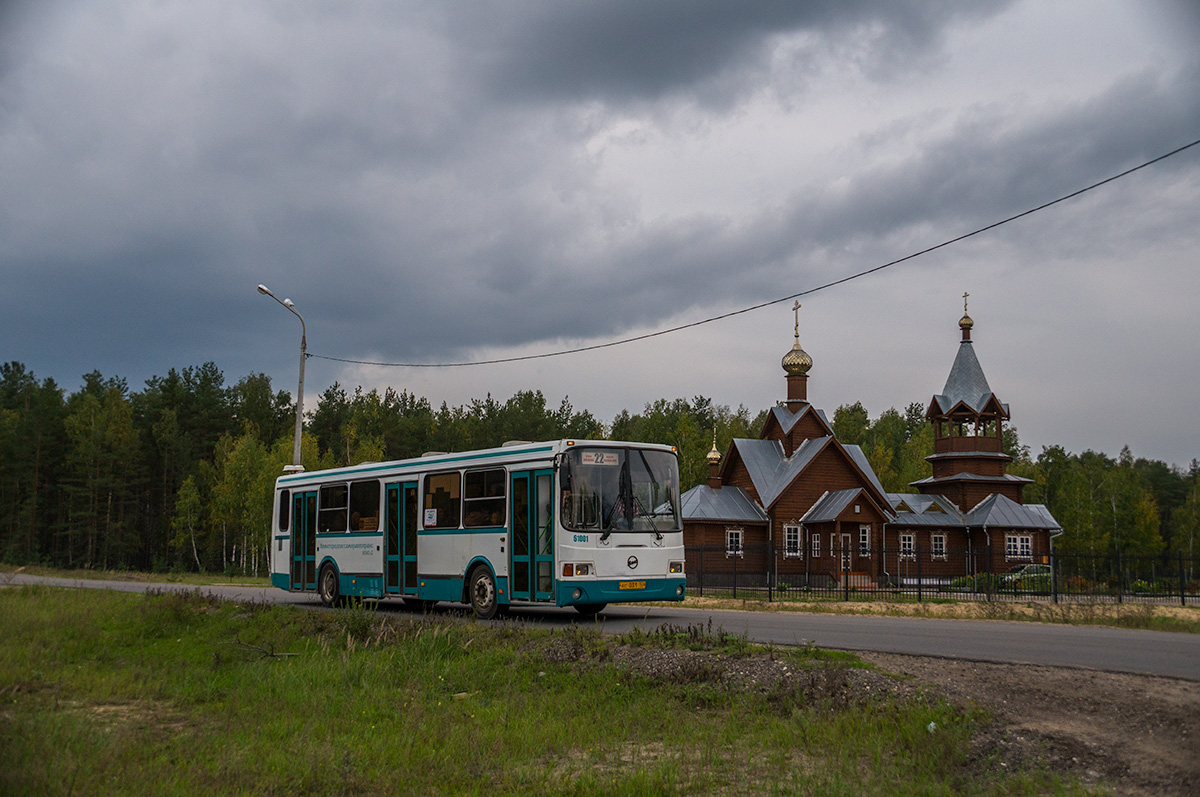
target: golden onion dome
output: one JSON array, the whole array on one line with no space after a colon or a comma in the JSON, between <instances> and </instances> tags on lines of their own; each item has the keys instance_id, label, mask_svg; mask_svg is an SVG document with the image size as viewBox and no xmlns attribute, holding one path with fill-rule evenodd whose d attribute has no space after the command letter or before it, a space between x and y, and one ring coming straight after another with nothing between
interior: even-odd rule
<instances>
[{"instance_id":1,"label":"golden onion dome","mask_svg":"<svg viewBox=\"0 0 1200 797\"><path fill-rule=\"evenodd\" d=\"M786 373L790 375L807 375L813 364L811 356L802 349L797 336L792 348L782 359L782 366Z\"/></svg>"},{"instance_id":2,"label":"golden onion dome","mask_svg":"<svg viewBox=\"0 0 1200 797\"><path fill-rule=\"evenodd\" d=\"M713 442L712 447L706 456L708 463L713 464L718 464L721 459L721 454L718 450L716 444L716 429L714 426L713 435Z\"/></svg>"},{"instance_id":3,"label":"golden onion dome","mask_svg":"<svg viewBox=\"0 0 1200 797\"><path fill-rule=\"evenodd\" d=\"M718 464L721 459L721 455L714 444L713 448L708 453L706 456L707 461L711 464Z\"/></svg>"},{"instance_id":4,"label":"golden onion dome","mask_svg":"<svg viewBox=\"0 0 1200 797\"><path fill-rule=\"evenodd\" d=\"M813 364L811 356L802 349L800 345L798 331L798 311L801 305L797 300L792 308L796 314L795 333L795 340L792 348L782 359L781 365L788 375L807 375Z\"/></svg>"}]
</instances>

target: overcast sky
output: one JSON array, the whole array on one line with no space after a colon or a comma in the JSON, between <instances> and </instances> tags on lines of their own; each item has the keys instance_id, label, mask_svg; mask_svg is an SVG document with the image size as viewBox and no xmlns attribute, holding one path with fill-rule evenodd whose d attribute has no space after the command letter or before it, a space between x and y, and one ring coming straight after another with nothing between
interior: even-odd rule
<instances>
[{"instance_id":1,"label":"overcast sky","mask_svg":"<svg viewBox=\"0 0 1200 797\"><path fill-rule=\"evenodd\" d=\"M653 332L810 289L939 243L1064 195L1200 138L1200 16L1193 2L851 0L546 2L131 0L0 3L0 361L16 360L73 391L93 368L141 390L147 377L213 360L231 382L258 370L295 393L300 323L254 287L263 282L305 315L310 354L379 362L456 362L543 353ZM958 346L963 293L969 291L976 355L1033 454L1049 444L1186 463L1199 456L1200 146L1085 195L951 247L801 299L800 342L813 358L808 397L828 411L860 399L872 415L940 393ZM309 359L305 389L311 400L332 383L410 390L438 405L534 388L609 422L619 410L696 393L756 412L786 396L780 359L792 345L793 314L787 302L687 331L583 354L472 368L387 368Z\"/></svg>"}]
</instances>

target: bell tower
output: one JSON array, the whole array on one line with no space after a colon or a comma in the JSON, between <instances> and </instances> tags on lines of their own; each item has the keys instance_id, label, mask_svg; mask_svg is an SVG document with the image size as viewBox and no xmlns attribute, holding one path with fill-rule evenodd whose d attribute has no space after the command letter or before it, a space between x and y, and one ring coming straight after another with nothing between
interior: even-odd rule
<instances>
[{"instance_id":1,"label":"bell tower","mask_svg":"<svg viewBox=\"0 0 1200 797\"><path fill-rule=\"evenodd\" d=\"M997 493L1021 504L1023 487L1029 480L1007 474L1006 469L1012 458L1003 452L1003 426L1010 418L1008 405L1002 403L992 391L976 356L971 336L974 323L967 311L968 294L964 293L964 314L958 323L962 336L958 351L943 391L932 398L926 416L934 426L934 454L926 458L932 465L933 477L913 483L922 493L944 495L966 512L991 493Z\"/></svg>"}]
</instances>

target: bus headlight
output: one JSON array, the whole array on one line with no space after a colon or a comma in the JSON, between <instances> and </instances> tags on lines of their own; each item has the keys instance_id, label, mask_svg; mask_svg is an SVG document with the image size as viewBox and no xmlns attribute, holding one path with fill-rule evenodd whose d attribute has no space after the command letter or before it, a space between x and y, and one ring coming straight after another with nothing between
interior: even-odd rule
<instances>
[{"instance_id":1,"label":"bus headlight","mask_svg":"<svg viewBox=\"0 0 1200 797\"><path fill-rule=\"evenodd\" d=\"M669 564L669 573L674 574L682 574L684 571L684 561L671 561Z\"/></svg>"},{"instance_id":2,"label":"bus headlight","mask_svg":"<svg viewBox=\"0 0 1200 797\"><path fill-rule=\"evenodd\" d=\"M572 597L575 601L582 597L582 589L576 588L572 593Z\"/></svg>"},{"instance_id":3,"label":"bus headlight","mask_svg":"<svg viewBox=\"0 0 1200 797\"><path fill-rule=\"evenodd\" d=\"M679 585L676 590L677 596L682 597L683 597L684 593L684 589L685 589L683 585Z\"/></svg>"}]
</instances>

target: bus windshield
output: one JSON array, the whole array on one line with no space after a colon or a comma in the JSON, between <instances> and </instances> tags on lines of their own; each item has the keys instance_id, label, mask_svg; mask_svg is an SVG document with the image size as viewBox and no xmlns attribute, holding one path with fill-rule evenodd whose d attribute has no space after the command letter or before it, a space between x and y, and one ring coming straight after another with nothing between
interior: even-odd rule
<instances>
[{"instance_id":1,"label":"bus windshield","mask_svg":"<svg viewBox=\"0 0 1200 797\"><path fill-rule=\"evenodd\" d=\"M580 448L572 448L565 454L560 475L562 490L562 522L567 529L598 531L605 536L614 532L649 532L659 534L681 531L678 465L676 456L670 452L632 448Z\"/></svg>"}]
</instances>

